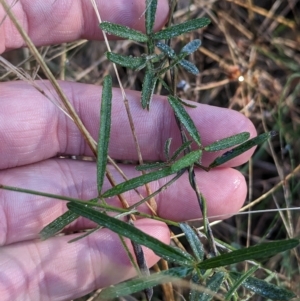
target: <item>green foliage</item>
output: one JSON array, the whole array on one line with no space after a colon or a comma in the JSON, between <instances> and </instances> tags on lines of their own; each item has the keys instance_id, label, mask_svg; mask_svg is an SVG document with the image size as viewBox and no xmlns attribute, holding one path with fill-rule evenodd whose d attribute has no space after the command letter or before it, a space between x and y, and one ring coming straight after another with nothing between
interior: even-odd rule
<instances>
[{"instance_id":1,"label":"green foliage","mask_svg":"<svg viewBox=\"0 0 300 301\"><path fill-rule=\"evenodd\" d=\"M198 50L198 49L201 45L201 40L197 39L196 39L194 40L193 40L187 44L182 48L180 52L183 53L191 54L197 50Z\"/></svg>"},{"instance_id":2,"label":"green foliage","mask_svg":"<svg viewBox=\"0 0 300 301\"><path fill-rule=\"evenodd\" d=\"M256 266L254 266L248 270L248 271L241 275L241 277L236 281L232 284L231 288L230 288L225 296L225 300L230 300L231 298L240 287L244 281L250 277L259 267L258 265Z\"/></svg>"},{"instance_id":3,"label":"green foliage","mask_svg":"<svg viewBox=\"0 0 300 301\"><path fill-rule=\"evenodd\" d=\"M132 294L140 291L146 288L151 287L168 282L184 278L190 274L193 268L187 267L177 267L158 273L157 273L147 277L140 277L118 285L104 289L99 296L103 299L111 299L116 297L120 297Z\"/></svg>"},{"instance_id":4,"label":"green foliage","mask_svg":"<svg viewBox=\"0 0 300 301\"><path fill-rule=\"evenodd\" d=\"M70 211L67 211L62 215L46 226L44 227L40 233L40 235L41 239L45 240L53 236L64 229L64 228L72 222L76 220L79 216L79 215Z\"/></svg>"},{"instance_id":5,"label":"green foliage","mask_svg":"<svg viewBox=\"0 0 300 301\"><path fill-rule=\"evenodd\" d=\"M201 45L201 41L196 39L185 45L182 49L178 57L175 52L172 48L165 44L161 42L157 42L156 46L171 59L173 60L171 64L174 62L178 63L185 69L189 72L195 75L199 75L199 71L198 69L194 64L184 59L183 58L197 50L200 46Z\"/></svg>"},{"instance_id":6,"label":"green foliage","mask_svg":"<svg viewBox=\"0 0 300 301\"><path fill-rule=\"evenodd\" d=\"M182 34L185 33L185 34L191 31L193 31L204 27L210 24L210 20L206 18L197 18L199 19L190 20L185 22L181 24L174 25L170 27L160 31L154 34L154 39L158 40L169 39L173 38Z\"/></svg>"},{"instance_id":7,"label":"green foliage","mask_svg":"<svg viewBox=\"0 0 300 301\"><path fill-rule=\"evenodd\" d=\"M150 62L147 66L146 72L143 83L142 90L141 104L143 109L147 108L149 109L150 104L154 91L157 80L157 78L150 64Z\"/></svg>"},{"instance_id":8,"label":"green foliage","mask_svg":"<svg viewBox=\"0 0 300 301\"><path fill-rule=\"evenodd\" d=\"M121 66L135 70L144 68L146 65L146 57L133 57L121 55L113 52L107 52L106 55L109 61L110 60L112 62Z\"/></svg>"},{"instance_id":9,"label":"green foliage","mask_svg":"<svg viewBox=\"0 0 300 301\"><path fill-rule=\"evenodd\" d=\"M181 155L186 149L190 148L190 147L192 143L192 141L187 141L181 145L174 153L170 159L170 161L173 161L177 159L179 155Z\"/></svg>"},{"instance_id":10,"label":"green foliage","mask_svg":"<svg viewBox=\"0 0 300 301\"><path fill-rule=\"evenodd\" d=\"M133 241L139 244L147 247L154 251L157 255L162 257L167 260L182 264L183 265L189 265L193 262L193 258L190 254L179 249L165 244L161 242L155 238L146 234L140 230L128 224L113 217L109 216L83 204L73 203L71 202L67 204L69 210L73 212L89 219L93 221L101 226L108 228L116 233L129 238Z\"/></svg>"},{"instance_id":11,"label":"green foliage","mask_svg":"<svg viewBox=\"0 0 300 301\"><path fill-rule=\"evenodd\" d=\"M102 94L102 98L100 116L100 125L98 142L97 153L97 180L98 192L100 196L104 181L106 170L108 151L110 135L111 121L112 94L112 80L109 74L104 79L103 83Z\"/></svg>"},{"instance_id":12,"label":"green foliage","mask_svg":"<svg viewBox=\"0 0 300 301\"><path fill-rule=\"evenodd\" d=\"M249 140L249 133L240 133L217 141L207 146L202 146L200 133L184 107L186 104L167 85L161 78L164 73L173 70L179 65L191 73L196 75L200 72L194 64L184 58L196 51L201 45L201 41L197 39L190 42L184 46L178 55L169 45L169 39L206 26L211 22L207 18L201 18L168 27L156 33L153 32L157 1L146 0L146 12L145 19L146 35L114 24L103 24L101 28L115 35L146 43L149 52L148 56L134 57L127 57L112 53L107 53L107 58L113 62L125 67L137 70L141 70L146 67L141 96L141 104L143 108L149 109L152 98L158 79L170 94L167 99L174 112L182 137L182 144L171 157L170 153L171 139L166 140L164 151L167 161L148 163L136 167L137 170L152 170L150 172L117 185L104 193L103 198L110 197L130 190L155 180L183 171L188 168L191 185L201 201L200 208L206 212L205 200L195 184L193 166L201 161L202 151L213 152L235 147L212 161L207 170L221 165L274 136L274 132L262 134ZM110 223L102 221L108 217L91 208L85 207L80 204L69 203L68 206L74 213L82 215L116 232L150 248L157 254L180 265L190 266L181 268L181 267L129 281L103 291L102 298L111 298L133 293L167 281L168 276L181 277L193 276L192 281L198 284L204 284L206 289L216 294L226 278L235 274L227 274L221 267L230 265L247 260L271 256L277 253L293 248L299 244L298 240L279 241L255 246L206 259L204 255L204 248L199 238L192 228L185 224L180 224L194 255L194 259L174 248L169 249L160 243L154 244L152 238L148 241L143 238L143 233L136 233L137 229L129 229L124 223L110 218ZM250 281L256 289L256 293L269 290L268 298L275 298L276 293L291 297L292 293L286 293L278 287L273 291L271 286L260 290L260 283L267 283L262 280L254 281L250 276L258 267L254 266L249 272L244 274L231 287L226 297L228 301L235 293L242 284L245 288ZM213 294L192 289L190 296L190 301L209 300L213 299ZM202 272L212 268L215 272L206 279ZM213 240L212 233L208 224L205 229L209 232L208 239ZM154 53L154 45L162 52L158 55ZM197 146L197 150L191 151L193 140ZM192 141L187 139L187 134L191 137ZM183 158L177 159L183 152ZM248 289L252 289L252 285L248 285ZM168 40L165 43L158 40Z\"/></svg>"},{"instance_id":13,"label":"green foliage","mask_svg":"<svg viewBox=\"0 0 300 301\"><path fill-rule=\"evenodd\" d=\"M201 242L195 232L189 225L184 223L180 223L180 227L189 243L190 246L193 252L195 258L200 262L203 260L204 256L204 248Z\"/></svg>"},{"instance_id":14,"label":"green foliage","mask_svg":"<svg viewBox=\"0 0 300 301\"><path fill-rule=\"evenodd\" d=\"M42 239L46 239L61 231L80 216L84 217L98 224L98 227L85 234L81 238L102 227L108 228L123 237L129 238L140 250L142 245L148 247L159 256L179 266L162 272L133 279L103 290L100 296L104 299L118 297L149 289L156 285L188 277L193 285L189 300L194 301L209 301L222 288L227 290L226 300L236 296L240 286L266 298L274 300L289 300L295 296L292 292L251 276L259 266L255 265L246 273L233 272L225 267L249 260L265 258L292 249L299 245L299 241L295 239L270 242L222 254L214 245L214 239L206 214L206 202L195 180L194 166L201 164L203 152L213 152L233 148L216 159L207 167L201 166L208 171L223 164L273 137L275 132L264 133L249 140L250 134L246 132L240 133L214 142L206 146L202 145L201 136L191 117L185 107L190 105L182 101L173 89L176 84L168 85L163 77L166 72L176 73L178 65L194 75L200 74L198 68L186 58L201 46L201 41L197 39L190 41L177 54L171 47L170 39L207 26L211 21L206 18L200 18L188 21L168 27L154 34L153 29L157 7L157 0L146 0L145 22L146 34L121 25L106 22L100 23L100 28L109 34L141 43L145 43L148 53L139 57L126 56L111 52L106 53L107 59L120 66L138 71L145 69L145 73L141 93L141 105L143 109L150 109L151 101L158 81L170 93L167 97L168 103L173 111L181 136L182 144L170 155L171 139L166 140L164 151L166 162L148 162L135 168L140 171L145 171L141 175L116 185L103 193L102 190L106 172L111 122L112 92L112 81L110 76L105 76L103 84L97 157L97 185L98 195L88 203L84 203L79 200L64 197L60 199L69 200L67 206L69 210L45 227L40 234ZM206 251L194 229L184 223L177 224L185 235L193 254L163 243L153 237L146 234L119 218L132 214L140 214L136 210L125 209L117 216L113 217L107 214L109 207L102 211L95 205L99 198L105 205L105 199L119 195L173 174L177 176L184 174L188 176L204 218L205 233L209 247ZM194 289L196 285L203 287L208 291ZM160 50L159 55L155 50L155 46Z\"/></svg>"},{"instance_id":15,"label":"green foliage","mask_svg":"<svg viewBox=\"0 0 300 301\"><path fill-rule=\"evenodd\" d=\"M197 67L192 63L191 62L184 59L180 61L179 64L190 73L194 75L198 75L199 73L199 71Z\"/></svg>"},{"instance_id":16,"label":"green foliage","mask_svg":"<svg viewBox=\"0 0 300 301\"><path fill-rule=\"evenodd\" d=\"M193 121L186 111L185 110L183 106L177 98L171 95L167 98L170 104L173 109L175 114L179 120L186 129L190 135L200 147L201 143L200 135Z\"/></svg>"},{"instance_id":17,"label":"green foliage","mask_svg":"<svg viewBox=\"0 0 300 301\"><path fill-rule=\"evenodd\" d=\"M259 259L269 257L278 253L297 247L299 244L299 240L295 239L288 240L276 241L253 246L238 250L215 257L206 260L198 264L199 269L210 269L218 267L225 266L247 260Z\"/></svg>"},{"instance_id":18,"label":"green foliage","mask_svg":"<svg viewBox=\"0 0 300 301\"><path fill-rule=\"evenodd\" d=\"M266 141L272 137L276 135L276 132L272 131L271 132L262 134L245 142L237 147L225 153L221 156L215 159L209 166L211 168L219 166L236 157L245 152L253 147L258 145ZM235 141L235 136L233 136L226 142L231 144L231 140Z\"/></svg>"},{"instance_id":19,"label":"green foliage","mask_svg":"<svg viewBox=\"0 0 300 301\"><path fill-rule=\"evenodd\" d=\"M214 293L217 293L221 286L224 280L225 276L224 272L217 272L206 282L205 289L206 289L212 292L211 293L201 292L193 290L192 289L190 301L209 301L213 299L214 295ZM198 279L197 279L198 281L200 280Z\"/></svg>"},{"instance_id":20,"label":"green foliage","mask_svg":"<svg viewBox=\"0 0 300 301\"><path fill-rule=\"evenodd\" d=\"M147 42L149 37L141 32L131 29L128 27L108 22L103 22L100 24L100 28L108 34L110 34L118 36L122 38L129 39L138 42Z\"/></svg>"},{"instance_id":21,"label":"green foliage","mask_svg":"<svg viewBox=\"0 0 300 301\"><path fill-rule=\"evenodd\" d=\"M147 35L151 35L153 32L153 28L155 20L156 11L157 7L157 0L146 0L146 10L145 19L146 25L145 23L146 29L146 31Z\"/></svg>"},{"instance_id":22,"label":"green foliage","mask_svg":"<svg viewBox=\"0 0 300 301\"><path fill-rule=\"evenodd\" d=\"M210 152L218 151L235 146L236 145L244 142L249 139L250 135L248 132L244 132L239 134L225 138L221 140L215 142L205 147L204 150Z\"/></svg>"},{"instance_id":23,"label":"green foliage","mask_svg":"<svg viewBox=\"0 0 300 301\"><path fill-rule=\"evenodd\" d=\"M267 282L253 277L248 277L242 284L243 287L263 297L273 300L289 300L296 297L296 295L290 291ZM242 273L234 272L230 272L230 277L236 280L237 280L244 275Z\"/></svg>"},{"instance_id":24,"label":"green foliage","mask_svg":"<svg viewBox=\"0 0 300 301\"><path fill-rule=\"evenodd\" d=\"M101 196L104 198L111 197L120 194L138 187L148 183L168 176L178 172L199 160L202 152L203 151L199 150L190 153L185 156L181 158L169 167L166 167L157 171L151 172L128 180L124 182L119 184L108 190Z\"/></svg>"}]
</instances>

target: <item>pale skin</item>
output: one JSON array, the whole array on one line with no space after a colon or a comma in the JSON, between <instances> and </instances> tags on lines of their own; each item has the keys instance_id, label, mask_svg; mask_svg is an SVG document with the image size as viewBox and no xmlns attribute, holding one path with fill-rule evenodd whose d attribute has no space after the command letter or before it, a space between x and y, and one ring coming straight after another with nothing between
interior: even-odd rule
<instances>
[{"instance_id":1,"label":"pale skin","mask_svg":"<svg viewBox=\"0 0 300 301\"><path fill-rule=\"evenodd\" d=\"M46 241L39 241L39 232L47 224L66 211L65 202L24 194L0 190L0 300L68 300L79 297L95 289L116 283L134 276L135 272L126 256L116 235L107 230L101 230L82 240L71 244L66 243L78 234L55 237ZM0 109L0 183L7 185L65 195L87 200L96 196L96 163L56 159L57 154L92 155L74 124L48 100L28 84L20 82L1 82ZM20 0L12 9L36 45L47 45L73 41L81 38L103 40L89 0L50 1L34 0ZM162 160L163 144L168 137L173 137L173 151L180 143L180 137L171 111L164 97L154 96L150 112L142 110L139 103L141 93L126 90L144 160ZM199 187L208 201L208 212L210 216L231 215L237 212L245 200L247 189L244 177L232 168L248 161L254 150L250 150L220 168L207 172L196 169ZM244 131L250 132L251 136L257 135L254 126L245 116L234 111L198 104L196 109L187 109L201 134L204 145L219 139ZM158 215L164 218L180 221L202 217L194 194L189 186L188 177L183 175L178 182L157 197ZM97 138L101 87L77 83L61 82L62 87L93 137ZM120 91L116 88L113 92L113 108L111 142L109 152L110 156L116 159L137 159L136 153ZM99 0L102 19L143 30L143 18L138 18L144 12L144 1ZM0 26L0 53L24 46L23 41L7 17ZM141 219L136 222L136 227L169 244L169 231L165 224L150 219ZM162 27L168 15L168 0L160 0L156 23L156 30ZM89 221L81 219L71 226L69 230L84 229L93 226ZM149 267L158 261L158 257L146 248L145 253ZM129 178L139 174L131 165L121 167ZM220 152L203 156L203 165L208 165ZM133 204L140 200L135 193L125 194L129 203ZM153 191L164 184L166 180L151 184ZM120 206L117 199L109 199L110 204ZM117 181L121 181L121 177L113 170L113 175ZM0 5L0 18L2 22L5 13ZM110 185L106 181L103 189L108 189ZM140 210L149 211L143 205Z\"/></svg>"}]
</instances>

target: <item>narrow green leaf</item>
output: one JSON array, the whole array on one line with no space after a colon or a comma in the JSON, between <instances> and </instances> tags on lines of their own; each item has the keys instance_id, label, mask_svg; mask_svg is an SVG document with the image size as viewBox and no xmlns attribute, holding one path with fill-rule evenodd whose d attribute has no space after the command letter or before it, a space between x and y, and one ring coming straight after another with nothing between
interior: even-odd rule
<instances>
[{"instance_id":1,"label":"narrow green leaf","mask_svg":"<svg viewBox=\"0 0 300 301\"><path fill-rule=\"evenodd\" d=\"M133 178L121 183L106 191L102 196L104 198L111 197L125 192L136 188L145 184L159 179L170 175L176 172L171 169L171 167L168 167L161 170L156 171L145 174L138 177Z\"/></svg>"},{"instance_id":2,"label":"narrow green leaf","mask_svg":"<svg viewBox=\"0 0 300 301\"><path fill-rule=\"evenodd\" d=\"M155 20L156 11L157 7L157 0L146 0L146 8L145 19L146 31L147 35L151 35L153 32L153 28Z\"/></svg>"},{"instance_id":3,"label":"narrow green leaf","mask_svg":"<svg viewBox=\"0 0 300 301\"><path fill-rule=\"evenodd\" d=\"M238 134L222 139L217 141L205 147L204 150L210 152L219 151L242 143L248 140L250 136L250 133L246 132L243 132Z\"/></svg>"},{"instance_id":4,"label":"narrow green leaf","mask_svg":"<svg viewBox=\"0 0 300 301\"><path fill-rule=\"evenodd\" d=\"M135 70L139 70L143 69L146 65L146 57L136 57L126 56L111 52L107 52L106 55L109 61L110 60L112 62L121 66Z\"/></svg>"},{"instance_id":5,"label":"narrow green leaf","mask_svg":"<svg viewBox=\"0 0 300 301\"><path fill-rule=\"evenodd\" d=\"M176 150L175 151L171 158L171 162L172 161L176 160L178 156L192 144L192 141L187 141L184 143Z\"/></svg>"},{"instance_id":6,"label":"narrow green leaf","mask_svg":"<svg viewBox=\"0 0 300 301\"><path fill-rule=\"evenodd\" d=\"M127 210L135 209L136 208L147 201L154 197L167 188L178 180L185 172L185 170L178 172L174 177L169 180L157 190L150 194L146 197L128 208ZM177 226L179 225L175 222L169 221L167 223L170 225Z\"/></svg>"},{"instance_id":7,"label":"narrow green leaf","mask_svg":"<svg viewBox=\"0 0 300 301\"><path fill-rule=\"evenodd\" d=\"M172 138L168 138L165 143L164 148L164 154L167 161L171 160L170 159L170 148L172 140Z\"/></svg>"},{"instance_id":8,"label":"narrow green leaf","mask_svg":"<svg viewBox=\"0 0 300 301\"><path fill-rule=\"evenodd\" d=\"M220 288L223 282L225 275L223 272L216 272L206 283L205 288L216 294ZM211 294L204 292L200 292L192 289L190 301L209 301L213 299L214 295L215 294Z\"/></svg>"},{"instance_id":9,"label":"narrow green leaf","mask_svg":"<svg viewBox=\"0 0 300 301\"><path fill-rule=\"evenodd\" d=\"M200 47L201 41L199 40L194 40L186 45L181 51L179 56L177 56L174 50L170 47L164 43L160 42L157 42L156 46L170 58L174 60L175 60L176 64L178 63L189 72L195 75L199 75L199 71L197 67L192 63L182 58L193 52L194 48L199 45ZM200 45L199 43L198 41L200 41Z\"/></svg>"},{"instance_id":10,"label":"narrow green leaf","mask_svg":"<svg viewBox=\"0 0 300 301\"><path fill-rule=\"evenodd\" d=\"M104 77L102 92L101 108L100 117L100 125L98 142L97 153L97 186L99 195L100 195L104 181L106 170L108 151L109 142L110 136L111 120L112 84L112 80L110 75Z\"/></svg>"},{"instance_id":11,"label":"narrow green leaf","mask_svg":"<svg viewBox=\"0 0 300 301\"><path fill-rule=\"evenodd\" d=\"M230 300L234 293L237 291L244 281L245 281L260 267L258 266L253 266L253 267L246 272L247 273L242 274L240 278L238 279L236 279L235 283L232 285L228 291L225 296L225 300Z\"/></svg>"},{"instance_id":12,"label":"narrow green leaf","mask_svg":"<svg viewBox=\"0 0 300 301\"><path fill-rule=\"evenodd\" d=\"M187 44L182 48L180 52L183 53L183 52L189 54L191 54L197 50L201 45L201 40L197 39L196 39L194 40L193 40Z\"/></svg>"},{"instance_id":13,"label":"narrow green leaf","mask_svg":"<svg viewBox=\"0 0 300 301\"><path fill-rule=\"evenodd\" d=\"M296 295L292 292L284 288L279 287L266 281L258 279L254 277L248 277L242 284L246 289L250 290L263 297L274 300L279 300L286 301L296 297ZM240 279L243 275L242 273L234 272L230 272L230 277L236 280Z\"/></svg>"},{"instance_id":14,"label":"narrow green leaf","mask_svg":"<svg viewBox=\"0 0 300 301\"><path fill-rule=\"evenodd\" d=\"M223 272L216 272L206 283L206 288L212 291L213 292L217 293L223 282L225 275ZM197 300L202 301L207 301L212 300L213 296L206 293L202 293L202 296Z\"/></svg>"},{"instance_id":15,"label":"narrow green leaf","mask_svg":"<svg viewBox=\"0 0 300 301\"><path fill-rule=\"evenodd\" d=\"M179 62L180 65L190 73L194 75L198 75L200 73L198 69L194 64L189 61L184 59Z\"/></svg>"},{"instance_id":16,"label":"narrow green leaf","mask_svg":"<svg viewBox=\"0 0 300 301\"><path fill-rule=\"evenodd\" d=\"M147 42L148 40L148 36L143 33L139 31L134 30L128 27L108 22L104 21L106 22L103 22L99 25L101 29L109 34L110 34L121 37L122 38L129 39L138 42Z\"/></svg>"},{"instance_id":17,"label":"narrow green leaf","mask_svg":"<svg viewBox=\"0 0 300 301\"><path fill-rule=\"evenodd\" d=\"M194 30L207 26L210 22L210 20L206 18L197 18L199 19L190 20L180 24L174 25L173 26L160 31L154 34L154 39L158 40L169 39L180 35L184 33L187 33Z\"/></svg>"},{"instance_id":18,"label":"narrow green leaf","mask_svg":"<svg viewBox=\"0 0 300 301\"><path fill-rule=\"evenodd\" d=\"M199 133L193 121L185 110L183 106L180 102L176 97L170 95L169 97L168 95L168 100L176 115L180 121L186 129L190 135L200 147L201 143L201 142Z\"/></svg>"},{"instance_id":19,"label":"narrow green leaf","mask_svg":"<svg viewBox=\"0 0 300 301\"><path fill-rule=\"evenodd\" d=\"M151 182L178 172L183 169L189 166L200 159L202 152L201 150L197 150L192 152L181 158L169 167L164 168L160 170L155 171L130 179L115 186L105 192L102 196L104 198L115 196L130 190L134 189L147 183Z\"/></svg>"},{"instance_id":20,"label":"narrow green leaf","mask_svg":"<svg viewBox=\"0 0 300 301\"><path fill-rule=\"evenodd\" d=\"M186 55L186 53L182 53L172 59L169 65L166 67L162 69L158 72L159 77L160 76L162 75L176 66L176 65L180 64L180 61L181 63L183 59Z\"/></svg>"},{"instance_id":21,"label":"narrow green leaf","mask_svg":"<svg viewBox=\"0 0 300 301\"><path fill-rule=\"evenodd\" d=\"M148 108L149 110L150 103L153 95L157 80L157 78L151 68L152 67L148 67L146 70L146 73L144 77L142 88L142 93L141 102L143 109Z\"/></svg>"},{"instance_id":22,"label":"narrow green leaf","mask_svg":"<svg viewBox=\"0 0 300 301\"><path fill-rule=\"evenodd\" d=\"M174 50L169 46L166 44L161 42L157 42L156 46L164 53L170 58L172 59L176 58L176 54Z\"/></svg>"},{"instance_id":23,"label":"narrow green leaf","mask_svg":"<svg viewBox=\"0 0 300 301\"><path fill-rule=\"evenodd\" d=\"M154 163L148 163L141 165L135 167L136 170L141 171L147 170L158 169L165 167L166 167L166 162L156 162Z\"/></svg>"},{"instance_id":24,"label":"narrow green leaf","mask_svg":"<svg viewBox=\"0 0 300 301\"><path fill-rule=\"evenodd\" d=\"M177 278L178 279L185 278L191 273L193 269L188 267L176 267L168 270L153 274L147 277L142 277L130 280L120 284L102 290L99 296L100 296L101 300L104 299L109 299L129 295L140 291L146 288L152 287L154 286L172 281Z\"/></svg>"},{"instance_id":25,"label":"narrow green leaf","mask_svg":"<svg viewBox=\"0 0 300 301\"><path fill-rule=\"evenodd\" d=\"M213 258L208 259L198 264L198 268L203 269L210 269L228 265L233 264L247 260L251 260L263 258L272 256L278 253L294 248L299 245L299 240L295 239L291 239L289 240L277 241L261 244L247 248L242 249L233 251Z\"/></svg>"},{"instance_id":26,"label":"narrow green leaf","mask_svg":"<svg viewBox=\"0 0 300 301\"><path fill-rule=\"evenodd\" d=\"M42 240L45 240L53 236L64 229L64 228L79 217L80 216L75 213L70 211L68 211L63 214L50 223L41 230L39 234Z\"/></svg>"},{"instance_id":27,"label":"narrow green leaf","mask_svg":"<svg viewBox=\"0 0 300 301\"><path fill-rule=\"evenodd\" d=\"M176 163L172 164L171 168L174 173L179 171L187 167L191 166L191 165L199 160L202 154L202 150L197 150L189 153L175 162Z\"/></svg>"},{"instance_id":28,"label":"narrow green leaf","mask_svg":"<svg viewBox=\"0 0 300 301\"><path fill-rule=\"evenodd\" d=\"M265 133L262 134L256 137L251 139L227 152L226 152L221 156L217 158L211 163L209 167L212 168L220 165L236 157L255 146L260 144L264 142L270 138L276 135L276 132L272 131L271 132Z\"/></svg>"},{"instance_id":29,"label":"narrow green leaf","mask_svg":"<svg viewBox=\"0 0 300 301\"><path fill-rule=\"evenodd\" d=\"M191 108L197 108L197 105L193 105L184 101L180 98L178 97L179 102L185 106Z\"/></svg>"},{"instance_id":30,"label":"narrow green leaf","mask_svg":"<svg viewBox=\"0 0 300 301\"><path fill-rule=\"evenodd\" d=\"M89 219L102 226L107 228L120 235L126 237L130 239L136 243L147 247L154 251L158 256L166 258L171 261L173 261L183 265L192 265L193 261L193 257L189 254L179 249L165 244L153 237L148 235L140 230L118 219L109 216L83 204L73 203L68 203L67 205L69 210L84 217Z\"/></svg>"},{"instance_id":31,"label":"narrow green leaf","mask_svg":"<svg viewBox=\"0 0 300 301\"><path fill-rule=\"evenodd\" d=\"M184 233L187 240L198 262L200 262L203 260L204 256L204 249L202 244L198 237L194 231L188 224L184 223L179 223L180 227Z\"/></svg>"},{"instance_id":32,"label":"narrow green leaf","mask_svg":"<svg viewBox=\"0 0 300 301\"><path fill-rule=\"evenodd\" d=\"M194 270L190 281L190 282L199 286L204 289L204 286L202 285L203 279L200 279L198 273L195 271ZM201 290L191 289L189 296L189 301L198 301L199 297L200 293L201 295Z\"/></svg>"},{"instance_id":33,"label":"narrow green leaf","mask_svg":"<svg viewBox=\"0 0 300 301\"><path fill-rule=\"evenodd\" d=\"M45 240L53 236L61 231L68 225L74 221L80 216L68 210L49 224L42 229L40 233L39 233L42 240ZM95 198L88 201L87 202L89 205L93 203L97 203L99 198ZM94 231L98 229L93 229L90 231ZM109 210L112 210L112 207L110 207ZM75 237L74 241L77 240ZM67 201L73 201L71 200L67 199L69 200ZM73 199L76 201L78 200ZM118 210L120 209L119 207Z\"/></svg>"},{"instance_id":34,"label":"narrow green leaf","mask_svg":"<svg viewBox=\"0 0 300 301\"><path fill-rule=\"evenodd\" d=\"M133 248L135 256L136 261L138 266L140 276L148 276L150 275L150 271L148 267L143 248L142 247L140 244L138 244L131 240L131 244ZM143 290L147 300L151 300L151 299L153 295L153 289L151 286L150 288L148 287ZM131 218L129 221L130 226L136 227L135 226L133 222ZM125 242L125 246L127 246L126 244Z\"/></svg>"}]
</instances>

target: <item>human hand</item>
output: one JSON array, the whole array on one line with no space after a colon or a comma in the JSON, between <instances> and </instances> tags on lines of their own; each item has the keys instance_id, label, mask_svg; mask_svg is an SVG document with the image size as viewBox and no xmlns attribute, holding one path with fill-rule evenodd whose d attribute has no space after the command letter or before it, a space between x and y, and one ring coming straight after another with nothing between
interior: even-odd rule
<instances>
[{"instance_id":1,"label":"human hand","mask_svg":"<svg viewBox=\"0 0 300 301\"><path fill-rule=\"evenodd\" d=\"M55 237L45 241L38 240L40 229L66 211L66 203L42 197L0 190L0 267L0 300L69 300L83 295L97 288L107 286L132 277L135 273L122 247L118 236L105 228L84 239L71 244L66 243L77 234ZM0 184L36 190L88 200L96 196L96 163L54 158L57 154L92 155L76 126L40 93L26 83L20 82L1 82L0 138L1 144L0 169ZM12 9L37 46L73 41L80 38L103 39L89 1L59 1L19 0ZM140 93L127 91L139 142L145 160L163 160L163 142L171 136L174 149L180 143L178 131L172 113L162 96L154 96L149 113L140 108ZM247 161L253 152L248 151L225 165L208 173L201 170L195 171L199 186L208 203L208 212L210 216L235 214L241 206L246 196L246 186L243 175L231 168ZM187 109L200 132L204 145L225 137L247 130L253 137L256 132L251 122L242 115L234 111L198 104L196 109ZM181 221L200 217L200 211L187 177L181 177L176 184L157 196L158 214L164 218ZM99 100L102 90L96 86L77 83L61 82L62 87L93 137L97 137L99 122ZM109 152L111 158L136 160L137 156L120 91L114 88L111 140ZM143 20L139 17L144 11L143 1L132 1L113 0L101 2L102 19L143 30ZM23 42L7 17L0 26L0 52L22 47ZM169 230L163 223L142 218L136 222L136 226L166 243L169 243ZM163 25L168 13L168 1L160 0L156 23L157 29ZM86 229L94 225L86 220L80 219L69 227L70 231ZM159 258L146 248L145 254L149 266L153 265ZM127 176L133 177L139 174L132 166L121 166ZM219 153L203 155L203 165L208 165ZM134 194L126 194L127 199L132 205L139 200ZM153 192L166 180L151 183ZM119 205L117 199L111 198L110 205ZM1 6L0 17L2 21L5 14ZM118 174L114 173L115 180L123 181ZM109 184L105 182L104 189L109 189ZM146 206L141 206L141 210L147 211Z\"/></svg>"}]
</instances>

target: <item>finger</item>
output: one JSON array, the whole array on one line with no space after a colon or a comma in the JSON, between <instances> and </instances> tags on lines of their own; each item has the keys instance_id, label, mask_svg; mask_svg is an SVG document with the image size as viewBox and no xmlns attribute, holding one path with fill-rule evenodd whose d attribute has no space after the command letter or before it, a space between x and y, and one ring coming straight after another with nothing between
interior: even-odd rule
<instances>
[{"instance_id":1,"label":"finger","mask_svg":"<svg viewBox=\"0 0 300 301\"><path fill-rule=\"evenodd\" d=\"M104 287L121 282L136 275L135 271L130 262L117 234L113 233L107 229L103 229L81 240L71 243L67 242L79 235L62 236L50 239L46 241L32 241L14 244L1 248L0 265L1 266L0 281L1 300L69 300L80 297L98 288ZM169 244L169 231L165 224L156 221L143 219L136 222L137 227L148 234ZM151 266L157 262L159 258L149 249L143 247L148 265ZM132 252L132 246L126 238L128 247Z\"/></svg>"},{"instance_id":2,"label":"finger","mask_svg":"<svg viewBox=\"0 0 300 301\"><path fill-rule=\"evenodd\" d=\"M0 183L7 185L45 192L87 200L97 197L96 184L96 163L72 160L51 159L37 164L6 170L0 172ZM0 208L1 217L0 232L0 245L8 244L19 241L39 238L38 234L44 227L66 211L66 206L65 202L39 196L8 191L0 190L1 197ZM207 201L208 215L213 216L221 216L225 218L237 212L244 202L247 190L244 178L238 171L227 168L206 172L196 169L196 179L200 189ZM194 219L202 217L194 191L191 189L187 172L174 184L156 197L158 215L164 218L179 221ZM123 195L131 206L142 199L135 192L131 191ZM69 230L80 230L94 225L84 219L80 219ZM128 178L140 175L132 166L120 165ZM152 182L150 186L153 192L166 183L171 177L158 181ZM121 207L117 197L113 197L106 200L109 205ZM123 182L122 178L113 168L111 172L116 183ZM150 213L147 205L141 205L138 210ZM144 187L139 187L139 191L143 196L147 195ZM111 187L107 180L104 185L103 192Z\"/></svg>"},{"instance_id":3,"label":"finger","mask_svg":"<svg viewBox=\"0 0 300 301\"><path fill-rule=\"evenodd\" d=\"M13 167L31 163L52 157L58 154L91 155L91 151L88 148L80 132L72 122L46 98L32 87L25 83L19 82L1 83L0 138L1 146L0 169ZM142 110L140 103L140 93L132 91L126 91L133 118L136 132L144 160L164 160L164 143L168 138L172 137L171 153L180 145L180 134L172 111L164 96L155 96L152 102L150 111ZM250 132L251 136L256 136L256 131L250 120L243 115L232 110L194 103L198 108L186 108L199 131L204 146L223 138L245 131ZM113 93L112 124L109 152L110 156L119 160L138 160L136 148L120 90L114 88ZM98 136L101 88L85 84L61 82L61 85L87 128L94 138ZM236 166L246 162L252 154L253 149L228 162L224 166ZM207 165L224 152L204 153L202 160L203 165ZM50 96L53 91L48 85L50 92L41 82L37 82Z\"/></svg>"},{"instance_id":4,"label":"finger","mask_svg":"<svg viewBox=\"0 0 300 301\"><path fill-rule=\"evenodd\" d=\"M6 2L12 6L12 11L32 40L38 46L56 44L74 41L80 39L85 39L102 40L103 36L99 28L97 18L90 1L71 0L65 1L22 0L19 1L11 0ZM108 1L102 0L97 1L99 11L103 20L124 25L137 30L144 30L144 20L145 2L137 0L132 1L114 0ZM0 29L0 54L6 50L18 48L24 46L23 40L17 31L9 18L5 18L6 14L2 6L0 8L0 21L4 20ZM165 0L159 0L156 18L155 29L161 28L165 22L168 15L168 2Z\"/></svg>"}]
</instances>

